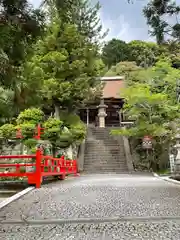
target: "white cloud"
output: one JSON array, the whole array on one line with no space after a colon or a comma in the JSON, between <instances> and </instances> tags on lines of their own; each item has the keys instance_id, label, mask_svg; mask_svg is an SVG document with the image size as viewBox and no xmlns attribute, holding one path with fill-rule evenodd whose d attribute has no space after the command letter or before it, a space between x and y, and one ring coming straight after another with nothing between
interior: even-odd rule
<instances>
[{"instance_id":1,"label":"white cloud","mask_svg":"<svg viewBox=\"0 0 180 240\"><path fill-rule=\"evenodd\" d=\"M109 29L108 36L107 34L105 41L109 40L113 38L117 38L121 39L125 41L130 41L132 38L131 34L130 27L129 23L126 21L124 16L123 15L119 15L119 17L112 19L110 16L104 15L102 11L100 13L100 17L102 24L103 27L103 31L106 31L108 29Z\"/></svg>"}]
</instances>

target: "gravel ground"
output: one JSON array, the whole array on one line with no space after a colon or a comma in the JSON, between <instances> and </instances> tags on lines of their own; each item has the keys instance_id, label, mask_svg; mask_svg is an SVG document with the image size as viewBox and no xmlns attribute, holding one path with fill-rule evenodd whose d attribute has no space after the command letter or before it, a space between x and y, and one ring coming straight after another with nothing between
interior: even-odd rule
<instances>
[{"instance_id":1,"label":"gravel ground","mask_svg":"<svg viewBox=\"0 0 180 240\"><path fill-rule=\"evenodd\" d=\"M126 221L100 223L61 225L36 225L26 226L8 225L4 224L0 225L0 239L14 240L45 239L77 240L84 239L94 240L99 239L138 240L142 239L146 240L176 240L180 239L180 186L151 176L123 175L88 175L75 178L70 178L65 181L58 182L45 185L40 189L31 192L15 202L0 210L0 219L10 220L11 219L19 219L24 218L28 220L55 219L88 218L96 218L129 217L130 220ZM139 222L135 221L137 217L143 217L147 219ZM159 219L168 216L168 220ZM172 217L176 218L178 219L170 219ZM153 217L157 217L156 221Z\"/></svg>"}]
</instances>

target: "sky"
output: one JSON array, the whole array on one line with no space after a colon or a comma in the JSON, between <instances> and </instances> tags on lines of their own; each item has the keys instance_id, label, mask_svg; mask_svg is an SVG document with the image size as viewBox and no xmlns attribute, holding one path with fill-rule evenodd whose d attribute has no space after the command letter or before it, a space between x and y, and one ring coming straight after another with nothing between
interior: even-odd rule
<instances>
[{"instance_id":1,"label":"sky","mask_svg":"<svg viewBox=\"0 0 180 240\"><path fill-rule=\"evenodd\" d=\"M102 23L104 31L105 30L109 29L109 31L108 35L105 40L109 40L113 38L117 38L125 41L128 42L132 40L154 41L154 39L148 35L148 27L146 23L146 20L142 14L142 10L145 5L147 4L148 0L133 0L134 3L128 4L127 0L99 0L100 3L102 7L101 6L100 16ZM41 0L29 0L36 8L40 4ZM177 3L180 4L180 0L176 0ZM97 0L91 0L95 2Z\"/></svg>"}]
</instances>

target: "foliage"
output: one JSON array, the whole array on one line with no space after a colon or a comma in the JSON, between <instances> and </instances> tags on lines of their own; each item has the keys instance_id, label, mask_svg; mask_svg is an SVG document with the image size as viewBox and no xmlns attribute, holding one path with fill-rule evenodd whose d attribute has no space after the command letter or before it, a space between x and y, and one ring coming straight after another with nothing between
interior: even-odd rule
<instances>
[{"instance_id":1,"label":"foliage","mask_svg":"<svg viewBox=\"0 0 180 240\"><path fill-rule=\"evenodd\" d=\"M62 135L63 131L63 123L62 121L52 117L50 117L44 124L45 131L44 138L48 140L49 140L52 145L53 149L53 154L55 154L55 149L57 149L57 147L60 147L60 141L63 134Z\"/></svg>"},{"instance_id":2,"label":"foliage","mask_svg":"<svg viewBox=\"0 0 180 240\"><path fill-rule=\"evenodd\" d=\"M61 118L63 121L65 126L68 128L72 135L73 142L77 142L79 143L84 139L86 131L86 127L85 124L81 121L79 116L75 114L71 114L64 111L65 112L61 112Z\"/></svg>"},{"instance_id":3,"label":"foliage","mask_svg":"<svg viewBox=\"0 0 180 240\"><path fill-rule=\"evenodd\" d=\"M50 129L54 128L58 129L62 130L61 129L63 122L55 118L51 117L50 116L46 122L45 120L44 126L47 130Z\"/></svg>"},{"instance_id":4,"label":"foliage","mask_svg":"<svg viewBox=\"0 0 180 240\"><path fill-rule=\"evenodd\" d=\"M61 110L60 113L60 118L62 122L63 120L64 127L65 125L68 129L69 128L73 125L75 125L79 123L80 121L80 120L79 116L74 113L70 113L65 110Z\"/></svg>"},{"instance_id":5,"label":"foliage","mask_svg":"<svg viewBox=\"0 0 180 240\"><path fill-rule=\"evenodd\" d=\"M156 93L151 90L151 86L144 84L137 83L124 91L123 97L125 97L127 101L126 107L127 115L130 119L135 121L135 126L127 130L123 131L124 134L128 134L130 136L135 136L141 138L146 135L149 135L155 138L159 136L163 141L164 137L171 139L173 136L174 130L172 124L180 115L179 111L180 109L179 105L174 105L172 100L170 100L168 95L164 93Z\"/></svg>"},{"instance_id":6,"label":"foliage","mask_svg":"<svg viewBox=\"0 0 180 240\"><path fill-rule=\"evenodd\" d=\"M34 153L36 152L34 151L37 145L37 140L33 138L29 138L23 141L24 145L28 147L28 149L32 149L30 150Z\"/></svg>"},{"instance_id":7,"label":"foliage","mask_svg":"<svg viewBox=\"0 0 180 240\"><path fill-rule=\"evenodd\" d=\"M86 128L84 123L80 122L78 124L74 125L71 126L70 131L71 131L74 142L79 143L81 143L84 138L85 138Z\"/></svg>"},{"instance_id":8,"label":"foliage","mask_svg":"<svg viewBox=\"0 0 180 240\"><path fill-rule=\"evenodd\" d=\"M116 66L112 66L110 70L104 75L107 76L125 76L128 80L131 73L132 74L133 74L141 69L141 67L137 66L136 62L130 62L126 61L128 62L119 62Z\"/></svg>"},{"instance_id":9,"label":"foliage","mask_svg":"<svg viewBox=\"0 0 180 240\"><path fill-rule=\"evenodd\" d=\"M180 64L180 43L177 41L173 40L169 40L160 45L157 44L153 42L142 41L140 40L134 40L128 43L122 41L118 39L113 39L111 40L105 44L102 50L102 58L107 68L105 75L111 76L118 70L115 70L114 66L119 65L120 62L132 62L136 63L136 65L144 68L148 68L155 65L156 62L163 57L169 57L172 61L172 66L175 68L179 68Z\"/></svg>"},{"instance_id":10,"label":"foliage","mask_svg":"<svg viewBox=\"0 0 180 240\"><path fill-rule=\"evenodd\" d=\"M170 0L151 0L143 10L144 15L147 19L147 23L151 28L150 34L156 37L156 40L158 44L163 44L165 41L165 36L168 34L175 38L175 40L180 40L180 25L178 22L171 26L170 25L166 19L168 19L167 16L176 16L178 20L178 15L180 12L180 7Z\"/></svg>"},{"instance_id":11,"label":"foliage","mask_svg":"<svg viewBox=\"0 0 180 240\"><path fill-rule=\"evenodd\" d=\"M44 114L42 110L38 108L31 108L23 111L19 114L16 120L17 125L16 128L17 129L21 129L21 132L23 137L22 141L25 142L27 141L25 140L31 139L34 137L36 129L38 123L42 123L44 120Z\"/></svg>"},{"instance_id":12,"label":"foliage","mask_svg":"<svg viewBox=\"0 0 180 240\"><path fill-rule=\"evenodd\" d=\"M99 3L93 4L88 0L63 0L59 1L55 0L44 0L45 5L48 7L49 13L52 18L53 19L56 15L63 23L67 23L76 26L79 33L83 36L89 41L97 42L105 36L106 32L104 34L102 31L102 25L98 14L101 7Z\"/></svg>"},{"instance_id":13,"label":"foliage","mask_svg":"<svg viewBox=\"0 0 180 240\"><path fill-rule=\"evenodd\" d=\"M13 138L15 135L15 130L16 132L15 127L13 124L5 124L1 126L0 129L0 137L6 139L6 140L9 139Z\"/></svg>"},{"instance_id":14,"label":"foliage","mask_svg":"<svg viewBox=\"0 0 180 240\"><path fill-rule=\"evenodd\" d=\"M91 89L98 85L98 81L94 78L100 73L99 68L103 67L97 61L95 54L96 54L96 49L91 43L87 43L84 37L79 34L75 25L63 24L63 32L61 23L57 20L49 26L49 30L46 37L44 41L40 41L38 47L37 55L34 59L38 59L38 64L42 69L44 73L44 82L42 91L44 100L45 98L52 106L57 105L68 109L71 111L81 105L88 96Z\"/></svg>"},{"instance_id":15,"label":"foliage","mask_svg":"<svg viewBox=\"0 0 180 240\"><path fill-rule=\"evenodd\" d=\"M129 87L125 89L122 95L126 100L125 109L125 113L129 120L134 120L134 125L127 129L123 129L112 132L115 134L125 135L134 139L141 139L146 135L150 135L153 139L153 150L152 157L151 161L155 161L158 165L159 158L164 150L163 146L169 146L175 135L177 131L178 124L179 124L178 120L180 117L180 106L177 102L177 97L176 92L177 86L177 82L180 76L180 70L175 69L171 67L171 61L167 60L158 61L154 67L146 70L140 71L138 79L138 74L135 75L135 79L133 79L133 75L131 75L132 79L131 83ZM139 78L139 82L137 81Z\"/></svg>"},{"instance_id":16,"label":"foliage","mask_svg":"<svg viewBox=\"0 0 180 240\"><path fill-rule=\"evenodd\" d=\"M48 139L51 143L55 145L58 138L59 140L60 136L62 133L63 128L62 127L63 122L55 118L51 117L50 116L46 122L45 120L44 127L46 130L44 135L45 139Z\"/></svg>"},{"instance_id":17,"label":"foliage","mask_svg":"<svg viewBox=\"0 0 180 240\"><path fill-rule=\"evenodd\" d=\"M24 105L26 101L24 99L27 95L23 93L27 86L26 87L25 81L22 82L22 75L24 74L23 65L24 63L32 52L32 47L35 42L39 36L43 33L44 23L44 18L42 13L38 10L33 9L32 6L29 5L27 0L8 0L6 1L0 1L0 5L1 9L0 18L1 23L0 28L1 36L0 41L1 51L0 58L1 62L0 67L1 71L0 76L0 85L6 88L10 88L14 91L13 102L14 110L15 114L19 113L19 110L25 107Z\"/></svg>"},{"instance_id":18,"label":"foliage","mask_svg":"<svg viewBox=\"0 0 180 240\"><path fill-rule=\"evenodd\" d=\"M21 124L17 125L17 126L16 128L21 130L21 133L23 137L22 141L24 142L26 140L30 138L34 138L33 137L35 134L36 125L30 122L24 122Z\"/></svg>"},{"instance_id":19,"label":"foliage","mask_svg":"<svg viewBox=\"0 0 180 240\"><path fill-rule=\"evenodd\" d=\"M71 112L84 104L93 94L95 98L100 95L99 88L100 82L95 79L104 73L104 65L99 55L99 39L103 36L102 31L102 27L99 19L98 12L100 7L99 4L93 5L86 0L76 0L74 1L64 0L60 2L55 0L49 1L44 1L47 11L47 16L49 16L49 21L47 25L45 37L37 43L35 49L35 53L32 59L36 66L37 67L41 68L43 82L41 91L40 92L43 100L45 101L56 110L58 106Z\"/></svg>"},{"instance_id":20,"label":"foliage","mask_svg":"<svg viewBox=\"0 0 180 240\"><path fill-rule=\"evenodd\" d=\"M44 113L38 108L29 108L31 109L27 109L20 113L17 118L17 124L20 124L28 122L29 123L34 124L34 125L39 123L43 121L44 117Z\"/></svg>"},{"instance_id":21,"label":"foliage","mask_svg":"<svg viewBox=\"0 0 180 240\"><path fill-rule=\"evenodd\" d=\"M83 140L85 136L86 128L85 124L81 121L79 116L75 114L68 113L67 111L61 111L60 116L60 117L64 124L69 130L71 132L72 136L74 142L78 141L82 141Z\"/></svg>"},{"instance_id":22,"label":"foliage","mask_svg":"<svg viewBox=\"0 0 180 240\"><path fill-rule=\"evenodd\" d=\"M4 117L7 121L7 119L11 119L12 118L14 114L13 103L13 99L14 95L12 90L11 89L7 89L2 87L0 87L0 113L1 121L3 121L2 117L3 119ZM8 112L7 110L8 108Z\"/></svg>"},{"instance_id":23,"label":"foliage","mask_svg":"<svg viewBox=\"0 0 180 240\"><path fill-rule=\"evenodd\" d=\"M104 62L108 67L109 68L116 65L120 62L134 62L139 66L147 68L147 67L152 66L154 65L157 60L157 59L162 53L162 52L159 46L155 43L151 42L147 42L138 40L134 40L128 43L125 42L118 39L113 39L106 43L103 49L102 56L102 60L103 58Z\"/></svg>"},{"instance_id":24,"label":"foliage","mask_svg":"<svg viewBox=\"0 0 180 240\"><path fill-rule=\"evenodd\" d=\"M135 41L131 41L128 45L130 54L128 60L131 61L135 61L138 66L141 66L146 68L154 65L157 59L157 58L160 54L159 46L155 43L151 42L147 42L138 40L133 40Z\"/></svg>"},{"instance_id":25,"label":"foliage","mask_svg":"<svg viewBox=\"0 0 180 240\"><path fill-rule=\"evenodd\" d=\"M41 123L44 128L45 128L44 133L41 137L46 140L50 141L50 142L53 147L53 153L54 155L57 148L65 148L69 147L73 143L80 144L82 140L85 136L85 126L77 115L66 112L65 111L61 113L61 121L53 117L49 117L45 122L44 119L44 113L40 109L32 108L24 111L20 113L16 120L17 125L9 124L5 124L0 127L0 137L5 140L7 140L15 137L17 129L20 129L23 137L20 141L32 151L33 151L36 145L37 145L37 141L34 137L36 133L36 128L38 123Z\"/></svg>"},{"instance_id":26,"label":"foliage","mask_svg":"<svg viewBox=\"0 0 180 240\"><path fill-rule=\"evenodd\" d=\"M129 45L125 42L121 40L112 38L113 39L106 43L103 48L102 51L102 58L104 62L108 67L109 68L114 65L115 65L120 62L129 60L130 52Z\"/></svg>"}]
</instances>

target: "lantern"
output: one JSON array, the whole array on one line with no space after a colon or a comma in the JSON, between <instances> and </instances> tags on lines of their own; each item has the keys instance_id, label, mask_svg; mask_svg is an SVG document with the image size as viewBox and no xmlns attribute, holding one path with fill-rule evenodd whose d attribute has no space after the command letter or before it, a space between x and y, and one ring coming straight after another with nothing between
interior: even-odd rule
<instances>
[{"instance_id":1,"label":"lantern","mask_svg":"<svg viewBox=\"0 0 180 240\"><path fill-rule=\"evenodd\" d=\"M142 143L142 147L145 149L152 149L152 138L149 136L144 136Z\"/></svg>"}]
</instances>

